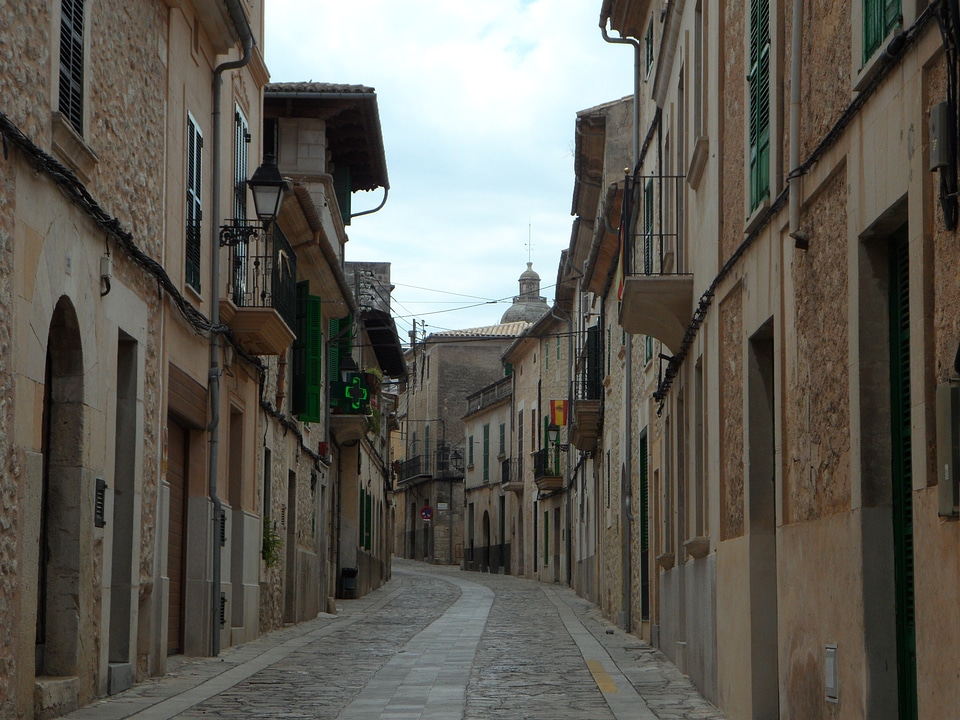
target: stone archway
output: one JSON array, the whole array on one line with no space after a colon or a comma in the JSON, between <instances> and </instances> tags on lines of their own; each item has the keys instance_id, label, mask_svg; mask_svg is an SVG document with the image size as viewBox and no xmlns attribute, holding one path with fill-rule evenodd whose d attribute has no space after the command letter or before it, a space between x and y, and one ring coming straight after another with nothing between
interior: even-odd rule
<instances>
[{"instance_id":1,"label":"stone archway","mask_svg":"<svg viewBox=\"0 0 960 720\"><path fill-rule=\"evenodd\" d=\"M48 335L42 414L42 467L39 533L37 539L40 550L38 564L35 671L37 676L78 676L83 665L81 634L84 592L81 563L86 555L81 548L81 520L85 515L82 505L84 472L82 467L84 432L84 364L77 313L68 298L61 296L53 312Z\"/></svg>"}]
</instances>

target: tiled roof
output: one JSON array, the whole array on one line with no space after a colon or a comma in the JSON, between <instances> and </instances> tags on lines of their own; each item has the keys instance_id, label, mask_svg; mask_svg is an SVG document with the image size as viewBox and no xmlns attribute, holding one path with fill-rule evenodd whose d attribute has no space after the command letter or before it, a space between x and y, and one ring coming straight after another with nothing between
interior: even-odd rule
<instances>
[{"instance_id":1,"label":"tiled roof","mask_svg":"<svg viewBox=\"0 0 960 720\"><path fill-rule=\"evenodd\" d=\"M432 336L440 338L462 338L485 337L516 337L532 324L525 321L517 321L482 327L457 330L444 331L432 333Z\"/></svg>"},{"instance_id":2,"label":"tiled roof","mask_svg":"<svg viewBox=\"0 0 960 720\"><path fill-rule=\"evenodd\" d=\"M368 86L317 82L284 82L282 83L268 83L264 88L265 94L276 93L332 93L349 94L353 93L364 94L375 92L374 88Z\"/></svg>"}]
</instances>

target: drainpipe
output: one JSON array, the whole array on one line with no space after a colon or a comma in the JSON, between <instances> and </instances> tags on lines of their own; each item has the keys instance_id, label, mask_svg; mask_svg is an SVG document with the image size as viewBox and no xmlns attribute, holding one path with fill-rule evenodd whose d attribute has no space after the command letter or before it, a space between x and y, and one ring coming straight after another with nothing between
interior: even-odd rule
<instances>
[{"instance_id":1,"label":"drainpipe","mask_svg":"<svg viewBox=\"0 0 960 720\"><path fill-rule=\"evenodd\" d=\"M624 499L623 518L622 587L623 629L628 633L632 631L632 611L631 607L632 589L632 522L634 518L632 511L632 336L628 333L626 337L625 362L624 440L626 445L621 483L621 493ZM634 49L633 171L636 172L639 160L640 138L640 98L642 53L640 42L633 38L613 38L609 36L606 27L609 20L609 3L605 1L600 20L600 30L605 41L614 44L631 44ZM621 219L621 223L625 222L629 223L629 219ZM629 188L625 187L624 192L628 192Z\"/></svg>"},{"instance_id":2,"label":"drainpipe","mask_svg":"<svg viewBox=\"0 0 960 720\"><path fill-rule=\"evenodd\" d=\"M800 171L800 133L801 111L801 65L802 41L803 0L793 0L793 10L791 51L791 81L789 127L790 138L789 143L789 165L791 169L788 176L789 188L789 235L795 240L796 249L807 249L809 245L809 233L799 228L800 219L801 191L802 175Z\"/></svg>"},{"instance_id":3,"label":"drainpipe","mask_svg":"<svg viewBox=\"0 0 960 720\"><path fill-rule=\"evenodd\" d=\"M220 651L220 621L221 609L220 590L222 525L224 521L221 500L218 495L218 472L220 397L220 335L216 328L220 323L219 309L220 289L220 251L219 240L221 137L220 117L221 113L221 89L222 75L225 71L243 67L250 62L254 42L252 32L241 5L241 0L226 0L226 5L242 44L243 54L239 60L225 62L215 67L213 85L213 112L212 116L213 138L212 218L211 225L212 246L211 251L211 325L215 328L211 331L208 382L208 393L211 410L208 428L209 438L209 497L213 507L211 621L211 657L217 657Z\"/></svg>"}]
</instances>

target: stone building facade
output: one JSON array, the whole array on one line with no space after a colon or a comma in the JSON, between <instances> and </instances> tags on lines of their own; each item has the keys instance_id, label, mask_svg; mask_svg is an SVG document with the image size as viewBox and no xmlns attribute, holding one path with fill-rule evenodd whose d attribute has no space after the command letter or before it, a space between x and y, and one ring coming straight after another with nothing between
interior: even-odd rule
<instances>
[{"instance_id":1,"label":"stone building facade","mask_svg":"<svg viewBox=\"0 0 960 720\"><path fill-rule=\"evenodd\" d=\"M5 168L0 189L2 243L0 381L3 387L0 552L0 716L53 717L164 671L169 654L212 654L273 627L315 616L334 594L347 543L374 559L357 591L362 593L389 577L386 434L365 416L331 420L329 368L321 368L327 384L314 385L313 413L305 412L300 370L324 364L322 341L332 322L354 314L359 347L344 350L363 368L402 375L404 366L368 350L370 328L344 279L341 263L345 232L337 197L318 207L304 177L289 177L297 158L284 167L279 214L270 226L256 221L246 180L276 148L277 132L264 133L263 7L261 2L120 3L65 0L10 12L0 43L19 62L0 73L8 104L0 112ZM335 137L324 137L326 161L354 171L340 195L387 186L379 124L365 123L366 135L350 137L352 169ZM320 298L321 313L297 315L296 282ZM364 485L371 499L362 521L360 502L334 504ZM301 356L309 328L317 331L312 361ZM376 114L373 91L365 88L363 101ZM361 531L341 538L352 521ZM333 507L347 507L335 523Z\"/></svg>"}]
</instances>

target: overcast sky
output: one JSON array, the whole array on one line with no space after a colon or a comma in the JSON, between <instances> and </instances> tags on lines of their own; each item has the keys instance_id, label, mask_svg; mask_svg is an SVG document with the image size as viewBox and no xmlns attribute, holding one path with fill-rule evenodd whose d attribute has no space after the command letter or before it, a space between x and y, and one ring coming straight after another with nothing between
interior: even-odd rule
<instances>
[{"instance_id":1,"label":"overcast sky","mask_svg":"<svg viewBox=\"0 0 960 720\"><path fill-rule=\"evenodd\" d=\"M348 231L347 260L392 262L393 310L401 340L405 342L414 317L427 323L427 333L496 324L518 290L518 279L529 257L541 278L541 293L552 304L560 252L570 244L575 113L631 94L633 54L628 46L606 44L598 27L601 0L405 0L267 0L264 51L272 82L308 81L367 85L377 92L390 187L388 202L379 213L354 219ZM382 199L382 191L354 195L353 212L375 207Z\"/></svg>"}]
</instances>

